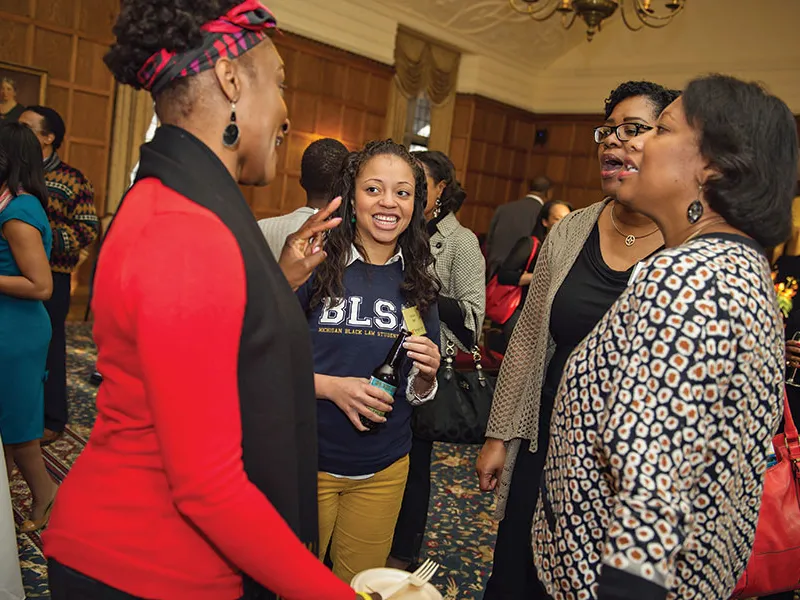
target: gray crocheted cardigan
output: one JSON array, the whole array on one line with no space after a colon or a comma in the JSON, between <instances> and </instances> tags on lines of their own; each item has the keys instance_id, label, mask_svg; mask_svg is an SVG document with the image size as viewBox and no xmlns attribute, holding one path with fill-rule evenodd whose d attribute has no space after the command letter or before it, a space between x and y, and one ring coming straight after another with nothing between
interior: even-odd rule
<instances>
[{"instance_id":1,"label":"gray crocheted cardigan","mask_svg":"<svg viewBox=\"0 0 800 600\"><path fill-rule=\"evenodd\" d=\"M498 491L496 518L503 518L515 462L522 440L530 440L530 452L536 452L542 387L551 358L555 350L555 343L549 332L550 312L554 298L580 253L608 200L605 200L569 214L552 228L546 237L539 254L527 298L503 360L493 400L486 436L507 442L507 456Z\"/></svg>"}]
</instances>

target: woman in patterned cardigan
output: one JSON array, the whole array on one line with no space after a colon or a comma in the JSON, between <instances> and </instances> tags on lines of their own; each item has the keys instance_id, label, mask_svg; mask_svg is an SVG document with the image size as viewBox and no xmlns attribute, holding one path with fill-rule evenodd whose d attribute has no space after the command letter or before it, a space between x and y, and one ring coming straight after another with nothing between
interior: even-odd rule
<instances>
[{"instance_id":1,"label":"woman in patterned cardigan","mask_svg":"<svg viewBox=\"0 0 800 600\"><path fill-rule=\"evenodd\" d=\"M477 238L473 232L460 224L455 214L464 202L466 194L457 180L453 164L445 154L436 151L412 153L424 168L427 182L428 199L425 211L431 247L435 260L435 271L442 285L438 301L439 314L441 321L441 352L444 357L449 347L469 351L477 342L484 319L485 303L485 263ZM410 468L402 506L395 531L389 566L406 568L418 559L425 530L430 492L430 471L432 443L414 437L410 454Z\"/></svg>"},{"instance_id":2,"label":"woman in patterned cardigan","mask_svg":"<svg viewBox=\"0 0 800 600\"><path fill-rule=\"evenodd\" d=\"M663 111L641 154L625 160L617 201L652 218L659 226L667 249L644 263L632 283L567 361L555 404L550 443L533 528L533 557L546 589L556 600L636 598L642 600L728 598L745 567L753 545L768 454L781 420L784 370L783 324L764 249L788 238L798 155L796 123L786 104L756 85L718 74L691 81L682 96Z\"/></svg>"},{"instance_id":3,"label":"woman in patterned cardigan","mask_svg":"<svg viewBox=\"0 0 800 600\"><path fill-rule=\"evenodd\" d=\"M482 490L499 489L498 506L499 525L492 575L486 586L484 600L532 600L545 597L532 563L530 530L549 438L549 424L556 391L566 359L577 344L588 334L626 287L634 265L664 244L654 222L612 201L619 186L618 176L625 158L641 153L644 137L638 134L655 125L659 113L679 95L651 82L625 82L612 91L605 105L606 122L595 130L602 185L606 200L570 214L553 227L540 249L530 291L503 362L493 401L486 442L477 463Z\"/></svg>"}]
</instances>

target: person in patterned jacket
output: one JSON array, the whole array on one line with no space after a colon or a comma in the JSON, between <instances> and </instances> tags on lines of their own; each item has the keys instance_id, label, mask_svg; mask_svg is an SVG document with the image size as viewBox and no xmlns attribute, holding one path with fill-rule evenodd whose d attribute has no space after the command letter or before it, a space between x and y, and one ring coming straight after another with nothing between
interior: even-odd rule
<instances>
[{"instance_id":1,"label":"person in patterned jacket","mask_svg":"<svg viewBox=\"0 0 800 600\"><path fill-rule=\"evenodd\" d=\"M602 600L706 600L728 598L745 568L753 546L771 440L781 422L785 363L782 319L764 249L785 241L790 233L791 207L798 157L796 124L788 106L756 85L725 76L715 75L691 81L681 97L664 110L638 158L626 157L616 200L653 219L663 233L666 249L642 263L631 284L568 359L553 410L548 451L533 528L533 559L548 594L557 600L597 599Z\"/></svg>"},{"instance_id":2,"label":"person in patterned jacket","mask_svg":"<svg viewBox=\"0 0 800 600\"><path fill-rule=\"evenodd\" d=\"M42 106L30 106L20 116L19 121L29 126L39 140L43 153L46 182L49 194L47 212L53 235L52 253L50 261L53 274L53 295L45 304L50 316L53 331L47 359L48 377L45 384L45 427L42 445L50 444L62 435L67 421L66 365L66 346L65 323L69 312L71 292L71 275L77 266L81 251L95 240L99 232L99 223L94 203L94 193L91 183L80 171L63 162L58 155L58 150L63 142L65 134L65 126L62 118L54 109Z\"/></svg>"}]
</instances>

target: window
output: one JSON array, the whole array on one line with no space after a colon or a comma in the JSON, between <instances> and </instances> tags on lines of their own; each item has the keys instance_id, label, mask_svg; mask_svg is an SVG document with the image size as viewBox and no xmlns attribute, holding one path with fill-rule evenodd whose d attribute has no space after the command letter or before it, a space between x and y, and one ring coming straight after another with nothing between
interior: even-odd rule
<instances>
[{"instance_id":1,"label":"window","mask_svg":"<svg viewBox=\"0 0 800 600\"><path fill-rule=\"evenodd\" d=\"M407 115L406 133L404 137L404 144L408 147L410 151L424 151L428 149L431 127L431 104L424 92L409 101Z\"/></svg>"}]
</instances>

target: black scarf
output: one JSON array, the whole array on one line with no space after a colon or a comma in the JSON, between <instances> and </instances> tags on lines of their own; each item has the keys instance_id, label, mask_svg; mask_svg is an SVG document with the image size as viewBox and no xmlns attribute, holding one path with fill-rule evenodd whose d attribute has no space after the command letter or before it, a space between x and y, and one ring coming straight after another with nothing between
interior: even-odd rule
<instances>
[{"instance_id":1,"label":"black scarf","mask_svg":"<svg viewBox=\"0 0 800 600\"><path fill-rule=\"evenodd\" d=\"M301 540L315 552L318 538L316 396L314 391L311 343L307 322L296 298L275 261L237 184L217 156L199 140L184 130L171 126L161 126L151 142L143 146L137 180L153 177L190 200L212 211L230 230L239 244L246 273L247 300L240 345L238 373L242 427L243 463L248 477L267 497ZM245 575L245 600L265 600L277 597ZM124 219L124 208L122 204L117 214ZM264 539L252 543L270 543Z\"/></svg>"}]
</instances>

